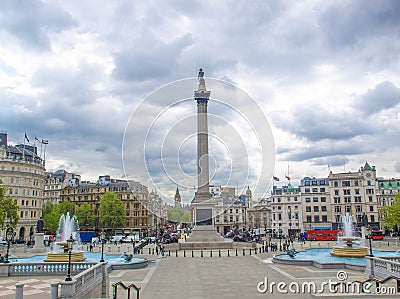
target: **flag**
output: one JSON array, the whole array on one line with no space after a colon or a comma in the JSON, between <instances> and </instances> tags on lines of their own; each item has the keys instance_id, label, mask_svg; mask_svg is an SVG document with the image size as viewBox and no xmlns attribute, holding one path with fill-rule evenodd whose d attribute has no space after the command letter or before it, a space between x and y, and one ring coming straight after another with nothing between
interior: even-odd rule
<instances>
[{"instance_id":1,"label":"flag","mask_svg":"<svg viewBox=\"0 0 400 299\"><path fill-rule=\"evenodd\" d=\"M35 141L41 142L40 141L35 135Z\"/></svg>"},{"instance_id":2,"label":"flag","mask_svg":"<svg viewBox=\"0 0 400 299\"><path fill-rule=\"evenodd\" d=\"M279 181L281 180L277 177L273 176L273 180L275 181Z\"/></svg>"},{"instance_id":3,"label":"flag","mask_svg":"<svg viewBox=\"0 0 400 299\"><path fill-rule=\"evenodd\" d=\"M48 140L46 140L42 139L42 144L46 144L44 145L48 144Z\"/></svg>"},{"instance_id":4,"label":"flag","mask_svg":"<svg viewBox=\"0 0 400 299\"><path fill-rule=\"evenodd\" d=\"M25 139L29 142L30 142L28 137L26 133L25 134Z\"/></svg>"},{"instance_id":5,"label":"flag","mask_svg":"<svg viewBox=\"0 0 400 299\"><path fill-rule=\"evenodd\" d=\"M288 180L292 179L290 177L286 175L287 176L285 176L287 180Z\"/></svg>"}]
</instances>

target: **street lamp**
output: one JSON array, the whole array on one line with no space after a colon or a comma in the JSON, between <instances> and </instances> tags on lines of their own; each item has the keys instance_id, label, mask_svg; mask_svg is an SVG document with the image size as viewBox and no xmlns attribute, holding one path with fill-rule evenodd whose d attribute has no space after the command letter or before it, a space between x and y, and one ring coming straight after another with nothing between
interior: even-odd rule
<instances>
[{"instance_id":1,"label":"street lamp","mask_svg":"<svg viewBox=\"0 0 400 299\"><path fill-rule=\"evenodd\" d=\"M6 254L4 263L8 263L10 262L9 259L9 255L10 245L12 241L13 236L13 232L12 228L9 228L6 233L7 248L7 252Z\"/></svg>"},{"instance_id":2,"label":"street lamp","mask_svg":"<svg viewBox=\"0 0 400 299\"><path fill-rule=\"evenodd\" d=\"M101 257L100 262L104 262L104 247L105 237L105 233L103 230L100 234L101 246Z\"/></svg>"},{"instance_id":3,"label":"street lamp","mask_svg":"<svg viewBox=\"0 0 400 299\"><path fill-rule=\"evenodd\" d=\"M369 235L369 248L370 252L369 256L372 257L374 256L372 252L372 243L371 232Z\"/></svg>"},{"instance_id":4,"label":"street lamp","mask_svg":"<svg viewBox=\"0 0 400 299\"><path fill-rule=\"evenodd\" d=\"M279 239L280 243L279 241L280 245L279 244L280 247L280 251L282 251L282 246L281 242L282 236L282 230L280 227L278 231L279 233Z\"/></svg>"},{"instance_id":5,"label":"street lamp","mask_svg":"<svg viewBox=\"0 0 400 299\"><path fill-rule=\"evenodd\" d=\"M68 251L69 256L68 263L68 267L67 276L65 280L66 281L72 281L71 274L71 256L72 252L73 244L75 241L73 238L72 233L67 241Z\"/></svg>"}]
</instances>

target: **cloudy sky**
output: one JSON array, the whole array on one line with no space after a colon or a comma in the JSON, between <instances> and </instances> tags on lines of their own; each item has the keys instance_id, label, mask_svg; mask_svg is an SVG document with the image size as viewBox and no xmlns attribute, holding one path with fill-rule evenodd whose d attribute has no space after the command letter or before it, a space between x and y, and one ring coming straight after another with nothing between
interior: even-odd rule
<instances>
[{"instance_id":1,"label":"cloudy sky","mask_svg":"<svg viewBox=\"0 0 400 299\"><path fill-rule=\"evenodd\" d=\"M84 180L95 180L99 175L108 174L115 178L124 178L122 155L124 133L132 116L138 108L155 90L177 80L196 77L200 66L204 69L207 77L225 80L247 92L263 111L269 123L274 138L275 165L271 171L283 182L289 166L294 185L304 176L328 176L328 164L333 172L355 171L367 161L376 166L378 177L400 177L400 32L400 1L275 1L60 1L3 1L0 15L0 130L6 130L11 144L22 142L25 131L32 141L35 136L49 140L46 155L48 170L64 169L81 174ZM159 191L166 198L173 195L176 185L152 159L148 157L151 177L157 181L156 187L143 175L138 162L135 176L135 159L131 161L130 176ZM178 157L189 175L196 172L194 139ZM169 109L173 118L194 114L196 107L194 103ZM209 111L224 118L224 108L209 104ZM182 187L184 201L191 201L194 190ZM151 140L155 152L164 139L153 134ZM247 131L238 129L239 139L246 145ZM257 168L253 159L245 159L251 171ZM223 156L225 150L211 144L211 149ZM143 148L143 141L138 139L138 148ZM194 87L188 89L189 98L193 93ZM232 111L225 111L228 120ZM165 142L166 159L169 147ZM144 109L141 117L148 115ZM151 104L147 110L151 116ZM258 157L250 152L249 157Z\"/></svg>"}]
</instances>

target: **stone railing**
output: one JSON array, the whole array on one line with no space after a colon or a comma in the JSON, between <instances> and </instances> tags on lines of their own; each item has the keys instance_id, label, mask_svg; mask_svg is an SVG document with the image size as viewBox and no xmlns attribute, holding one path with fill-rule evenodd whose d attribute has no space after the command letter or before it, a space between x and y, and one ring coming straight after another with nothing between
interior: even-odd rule
<instances>
[{"instance_id":1,"label":"stone railing","mask_svg":"<svg viewBox=\"0 0 400 299\"><path fill-rule=\"evenodd\" d=\"M57 283L51 283L50 299L75 299L87 297L94 298L100 298L108 297L109 289L109 277L106 270L107 262L98 263L86 270L72 277L72 281L61 281Z\"/></svg>"},{"instance_id":2,"label":"stone railing","mask_svg":"<svg viewBox=\"0 0 400 299\"><path fill-rule=\"evenodd\" d=\"M12 262L14 263L0 264L0 276L26 276L45 275L49 275L66 274L68 269L68 263L60 262ZM90 268L97 264L94 262L75 262L71 264L71 274L76 274Z\"/></svg>"},{"instance_id":3,"label":"stone railing","mask_svg":"<svg viewBox=\"0 0 400 299\"><path fill-rule=\"evenodd\" d=\"M381 258L376 257L372 257L366 256L366 264L365 273L371 278L382 278L384 279L388 277L395 277L400 279L400 264L397 257L392 257L394 258L389 257Z\"/></svg>"}]
</instances>

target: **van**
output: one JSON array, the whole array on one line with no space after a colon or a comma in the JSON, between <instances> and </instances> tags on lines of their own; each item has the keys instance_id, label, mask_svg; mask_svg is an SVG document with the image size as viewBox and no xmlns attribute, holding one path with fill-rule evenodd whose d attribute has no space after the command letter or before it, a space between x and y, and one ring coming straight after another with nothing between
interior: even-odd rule
<instances>
[{"instance_id":1,"label":"van","mask_svg":"<svg viewBox=\"0 0 400 299\"><path fill-rule=\"evenodd\" d=\"M113 237L112 235L111 242L116 242L114 241L119 242L125 237L123 235L114 235Z\"/></svg>"}]
</instances>

